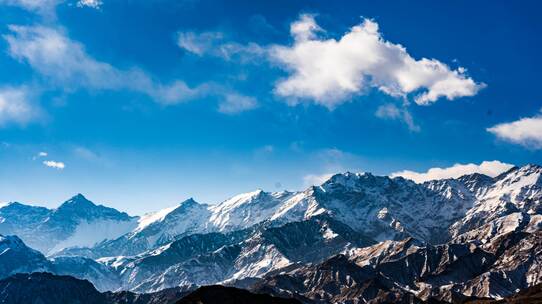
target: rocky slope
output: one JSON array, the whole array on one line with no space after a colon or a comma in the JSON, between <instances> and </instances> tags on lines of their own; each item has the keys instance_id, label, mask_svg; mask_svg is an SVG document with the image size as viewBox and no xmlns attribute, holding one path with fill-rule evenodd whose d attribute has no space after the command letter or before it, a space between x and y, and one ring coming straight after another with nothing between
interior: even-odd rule
<instances>
[{"instance_id":1,"label":"rocky slope","mask_svg":"<svg viewBox=\"0 0 542 304\"><path fill-rule=\"evenodd\" d=\"M321 264L305 266L275 274L271 274L257 281L252 287L256 291L285 296L297 295L311 301L326 303L364 303L378 298L389 302L410 300L414 297L421 301L437 301L447 303L460 303L470 298L501 298L509 296L520 290L542 283L541 268L542 232L538 231L534 233L512 232L483 245L473 243L461 244L423 245L412 239L385 242L332 257Z\"/></svg>"},{"instance_id":2,"label":"rocky slope","mask_svg":"<svg viewBox=\"0 0 542 304\"><path fill-rule=\"evenodd\" d=\"M27 273L47 271L59 274L71 275L82 279L86 279L90 281L100 290L112 290L120 288L120 280L116 273L108 267L91 259L83 257L61 257L49 260L41 253L25 245L23 241L16 236L0 236L0 279L18 273Z\"/></svg>"},{"instance_id":3,"label":"rocky slope","mask_svg":"<svg viewBox=\"0 0 542 304\"><path fill-rule=\"evenodd\" d=\"M374 243L371 239L367 238L341 223L325 217L316 217L306 221L289 223L278 227L264 225L224 234L218 233L197 234L184 237L160 248L135 257L105 258L99 260L120 272L124 289L147 292L180 285L203 285L251 277L263 276L268 272L291 265L320 262L330 256L341 252L349 248L363 247Z\"/></svg>"}]
</instances>

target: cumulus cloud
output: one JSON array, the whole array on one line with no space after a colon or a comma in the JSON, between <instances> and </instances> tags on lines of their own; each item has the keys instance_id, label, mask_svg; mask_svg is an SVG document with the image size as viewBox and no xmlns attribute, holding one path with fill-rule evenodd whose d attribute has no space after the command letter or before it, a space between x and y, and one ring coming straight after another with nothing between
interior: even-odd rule
<instances>
[{"instance_id":1,"label":"cumulus cloud","mask_svg":"<svg viewBox=\"0 0 542 304\"><path fill-rule=\"evenodd\" d=\"M478 165L473 163L467 164L454 164L453 166L446 168L432 168L425 172L417 172L406 170L398 172L392 173L390 177L396 177L400 176L412 180L417 183L421 183L425 181L452 178L456 178L468 174L479 173L494 177L508 170L513 167L513 165L495 160L493 161L485 161Z\"/></svg>"},{"instance_id":2,"label":"cumulus cloud","mask_svg":"<svg viewBox=\"0 0 542 304\"><path fill-rule=\"evenodd\" d=\"M65 168L65 164L62 162L55 161L51 160L50 160L43 161L43 163L46 167L55 168L53 169L63 170Z\"/></svg>"},{"instance_id":3,"label":"cumulus cloud","mask_svg":"<svg viewBox=\"0 0 542 304\"><path fill-rule=\"evenodd\" d=\"M4 125L13 122L19 124L25 124L38 117L40 112L37 106L31 101L32 95L29 88L22 86L24 87L8 87L0 88L0 125Z\"/></svg>"},{"instance_id":4,"label":"cumulus cloud","mask_svg":"<svg viewBox=\"0 0 542 304\"><path fill-rule=\"evenodd\" d=\"M420 126L416 125L409 111L405 108L401 109L393 104L385 104L380 106L379 106L375 114L378 117L384 119L397 120L401 121L407 125L410 130L416 132L420 131Z\"/></svg>"},{"instance_id":5,"label":"cumulus cloud","mask_svg":"<svg viewBox=\"0 0 542 304\"><path fill-rule=\"evenodd\" d=\"M54 83L63 88L81 88L101 90L117 90L126 89L149 95L154 101L164 104L175 104L193 99L206 93L207 87L203 85L193 88L189 87L183 81L175 81L166 85L156 82L144 72L137 68L127 69L119 69L106 62L99 61L87 54L83 45L68 38L61 29L42 26L23 26L9 25L10 33L3 36L8 44L8 52L14 58L27 63L35 70Z\"/></svg>"},{"instance_id":6,"label":"cumulus cloud","mask_svg":"<svg viewBox=\"0 0 542 304\"><path fill-rule=\"evenodd\" d=\"M254 109L258 106L258 102L255 98L234 93L226 94L223 101L219 103L218 111L222 113L229 114L234 114Z\"/></svg>"},{"instance_id":7,"label":"cumulus cloud","mask_svg":"<svg viewBox=\"0 0 542 304\"><path fill-rule=\"evenodd\" d=\"M507 123L501 123L487 129L487 131L493 134L502 140L521 145L529 148L542 149L542 112L532 117L519 119L519 120Z\"/></svg>"},{"instance_id":8,"label":"cumulus cloud","mask_svg":"<svg viewBox=\"0 0 542 304\"><path fill-rule=\"evenodd\" d=\"M317 186L322 184L333 176L333 173L326 173L324 174L309 174L304 176L303 179L304 186L308 187L309 186Z\"/></svg>"},{"instance_id":9,"label":"cumulus cloud","mask_svg":"<svg viewBox=\"0 0 542 304\"><path fill-rule=\"evenodd\" d=\"M80 0L77 2L77 6L80 7L88 7L96 9L99 9L103 3L102 1L98 0Z\"/></svg>"},{"instance_id":10,"label":"cumulus cloud","mask_svg":"<svg viewBox=\"0 0 542 304\"><path fill-rule=\"evenodd\" d=\"M418 60L414 59L402 45L384 40L375 21L366 19L360 24L353 27L340 38L320 38L318 34L325 31L316 22L313 15L301 15L299 20L291 24L290 31L294 41L292 46L275 45L270 48L270 57L289 72L289 76L276 84L275 91L279 96L287 97L295 103L300 99L306 99L331 108L347 101L352 95L365 93L369 88L376 88L389 95L403 98L414 95L414 101L420 105L428 105L443 97L450 100L460 97L474 95L485 85L477 83L471 78L467 76L465 68L452 69L445 64L435 59L422 58Z\"/></svg>"}]
</instances>

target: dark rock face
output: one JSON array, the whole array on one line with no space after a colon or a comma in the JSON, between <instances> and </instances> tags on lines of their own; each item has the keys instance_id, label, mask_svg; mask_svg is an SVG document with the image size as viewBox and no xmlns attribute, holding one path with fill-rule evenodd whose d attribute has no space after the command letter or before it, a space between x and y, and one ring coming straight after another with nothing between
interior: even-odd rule
<instances>
[{"instance_id":1,"label":"dark rock face","mask_svg":"<svg viewBox=\"0 0 542 304\"><path fill-rule=\"evenodd\" d=\"M512 232L485 245L467 244L421 245L410 239L398 242L382 243L352 252L348 255L338 255L320 264L301 267L263 278L252 285L253 290L277 295L288 296L298 295L302 299L325 303L371 303L380 301L392 303L415 303L423 301L433 302L460 303L473 298L490 298L510 296L518 290L527 288L540 281L542 262L542 232L529 233L521 232Z\"/></svg>"},{"instance_id":2,"label":"dark rock face","mask_svg":"<svg viewBox=\"0 0 542 304\"><path fill-rule=\"evenodd\" d=\"M542 284L539 284L523 290L522 290L515 294L511 296L505 298L501 300L478 300L468 301L465 303L472 304L506 304L504 303L513 304L538 304L542 303Z\"/></svg>"},{"instance_id":3,"label":"dark rock face","mask_svg":"<svg viewBox=\"0 0 542 304\"><path fill-rule=\"evenodd\" d=\"M186 296L177 302L177 304L212 304L216 303L227 304L300 304L301 302L297 300L275 297L264 294L256 294L245 290L217 285L205 286L200 288Z\"/></svg>"},{"instance_id":4,"label":"dark rock face","mask_svg":"<svg viewBox=\"0 0 542 304\"><path fill-rule=\"evenodd\" d=\"M85 280L81 280L68 276L58 276L47 273L34 273L32 274L17 274L0 281L0 302L7 304L20 304L24 303L33 304L50 304L63 303L86 304L98 304L107 303L105 296L96 290L91 283Z\"/></svg>"},{"instance_id":5,"label":"dark rock face","mask_svg":"<svg viewBox=\"0 0 542 304\"><path fill-rule=\"evenodd\" d=\"M7 304L57 304L61 303L80 304L165 304L174 303L189 293L179 288L173 289L169 289L154 293L144 294L138 294L130 292L111 292L101 293L95 289L91 283L85 280L81 280L70 276L64 276L54 275L50 273L41 273L38 272L30 274L17 274L0 281L0 303Z\"/></svg>"},{"instance_id":6,"label":"dark rock face","mask_svg":"<svg viewBox=\"0 0 542 304\"><path fill-rule=\"evenodd\" d=\"M215 286L202 287L192 292L178 288L163 290L159 292L144 294L138 294L126 291L101 293L95 289L91 283L85 280L81 280L68 276L60 276L49 273L33 273L31 274L17 274L0 281L0 303L7 304L57 304L61 303L80 304L170 304L177 303L186 304L190 303L259 304L299 304L298 300L279 298L262 294L255 294L248 291L231 287Z\"/></svg>"}]
</instances>

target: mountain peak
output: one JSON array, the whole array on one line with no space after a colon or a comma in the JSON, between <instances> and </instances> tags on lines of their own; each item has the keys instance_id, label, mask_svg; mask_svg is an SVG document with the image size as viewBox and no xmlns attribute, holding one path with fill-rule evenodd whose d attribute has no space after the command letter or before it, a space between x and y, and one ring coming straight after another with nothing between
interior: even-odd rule
<instances>
[{"instance_id":1,"label":"mountain peak","mask_svg":"<svg viewBox=\"0 0 542 304\"><path fill-rule=\"evenodd\" d=\"M332 177L322 184L322 186L326 191L335 189L344 188L352 190L356 190L365 187L374 187L380 185L389 183L390 178L386 176L376 176L368 172L357 173L347 172L333 175Z\"/></svg>"},{"instance_id":2,"label":"mountain peak","mask_svg":"<svg viewBox=\"0 0 542 304\"><path fill-rule=\"evenodd\" d=\"M131 218L128 214L119 211L113 208L107 207L102 205L98 205L87 199L86 197L79 193L68 200L55 209L51 215L51 220L68 220L74 223L80 219L91 220L100 218L104 219L123 220L128 220Z\"/></svg>"},{"instance_id":3,"label":"mountain peak","mask_svg":"<svg viewBox=\"0 0 542 304\"><path fill-rule=\"evenodd\" d=\"M187 199L180 203L181 205L192 204L198 204L198 202L197 202L191 197Z\"/></svg>"},{"instance_id":4,"label":"mountain peak","mask_svg":"<svg viewBox=\"0 0 542 304\"><path fill-rule=\"evenodd\" d=\"M67 206L80 206L95 207L96 205L85 197L85 196L80 193L77 194L66 201L58 208L61 208Z\"/></svg>"}]
</instances>

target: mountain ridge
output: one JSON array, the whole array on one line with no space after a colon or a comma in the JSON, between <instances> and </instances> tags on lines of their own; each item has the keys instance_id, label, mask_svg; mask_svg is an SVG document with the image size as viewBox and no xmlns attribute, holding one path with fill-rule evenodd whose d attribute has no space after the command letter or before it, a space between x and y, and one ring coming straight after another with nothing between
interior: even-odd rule
<instances>
[{"instance_id":1,"label":"mountain ridge","mask_svg":"<svg viewBox=\"0 0 542 304\"><path fill-rule=\"evenodd\" d=\"M457 178L436 180L418 183L402 178L350 172L336 174L320 185L295 192L267 192L260 190L237 195L216 205L201 204L192 199L140 218L130 218L127 231L116 238L106 238L86 246L69 246L71 242L63 241L45 262L53 272L87 278L98 285L98 290L129 290L139 292L153 292L177 286L189 287L213 284L223 284L253 288L257 286L277 294L293 292L307 299L325 298L331 301L350 301L355 297L369 301L372 297L405 301L438 299L448 301L473 296L491 298L508 296L519 288L526 288L542 281L536 271L542 265L538 256L542 226L542 167L534 165L513 168L495 177L478 174L469 174ZM80 194L65 203L64 210L70 211L70 206L97 212L103 221L111 214L126 219L120 212L99 208ZM317 281L301 289L300 284L313 276L325 278L333 267L333 278L345 278L325 293L318 291L326 289ZM30 209L32 215L49 214L41 209ZM15 205L7 211L29 209ZM279 292L268 284L278 284ZM76 221L80 230L85 223ZM14 218L24 218L23 214L15 214ZM358 276L359 268L367 273ZM340 290L347 287L351 290L345 293ZM514 256L519 257L513 262L509 260ZM535 259L528 258L534 251ZM79 214L71 211L74 218ZM283 286L279 282L290 282Z\"/></svg>"}]
</instances>

